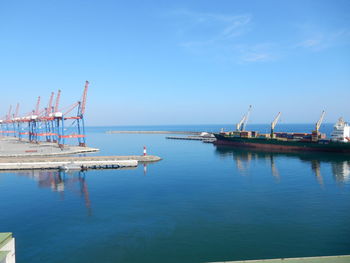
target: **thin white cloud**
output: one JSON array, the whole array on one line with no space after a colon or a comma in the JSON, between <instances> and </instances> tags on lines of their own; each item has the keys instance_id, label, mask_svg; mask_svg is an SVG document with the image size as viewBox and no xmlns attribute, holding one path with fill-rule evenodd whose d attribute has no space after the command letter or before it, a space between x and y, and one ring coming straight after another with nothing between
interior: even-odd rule
<instances>
[{"instance_id":1,"label":"thin white cloud","mask_svg":"<svg viewBox=\"0 0 350 263\"><path fill-rule=\"evenodd\" d=\"M251 54L246 54L243 58L244 61L247 62L261 62L271 60L272 58L271 54L265 53L249 53Z\"/></svg>"},{"instance_id":2,"label":"thin white cloud","mask_svg":"<svg viewBox=\"0 0 350 263\"><path fill-rule=\"evenodd\" d=\"M213 59L225 60L237 63L252 63L274 61L286 57L291 56L302 49L317 52L340 45L350 45L350 30L337 30L333 28L333 32L322 28L318 28L314 25L306 24L295 25L291 28L286 25L286 32L276 39L276 36L269 36L269 30L266 30L266 36L258 33L254 36L253 27L258 30L259 25L253 23L253 16L250 14L231 14L209 13L194 12L186 9L182 9L171 12L171 18L176 17L175 21L179 39L179 46L194 54L204 56ZM269 41L273 38L273 42Z\"/></svg>"},{"instance_id":3,"label":"thin white cloud","mask_svg":"<svg viewBox=\"0 0 350 263\"><path fill-rule=\"evenodd\" d=\"M173 12L173 15L180 16L182 23L180 32L183 38L186 38L181 45L186 47L187 46L193 47L196 45L200 46L216 44L225 41L238 37L248 30L249 23L251 22L251 15L247 14L235 15L227 15L212 13L204 13L194 12L187 10L178 10Z\"/></svg>"},{"instance_id":4,"label":"thin white cloud","mask_svg":"<svg viewBox=\"0 0 350 263\"><path fill-rule=\"evenodd\" d=\"M262 44L252 45L238 45L234 46L234 50L237 50L239 53L239 57L241 62L245 63L258 62L262 62L271 61L276 59L279 57L278 52L281 48L277 45L273 43L260 43Z\"/></svg>"},{"instance_id":5,"label":"thin white cloud","mask_svg":"<svg viewBox=\"0 0 350 263\"><path fill-rule=\"evenodd\" d=\"M346 44L350 44L350 31L345 29L333 31L333 32L321 30L310 26L305 26L304 28L302 27L303 34L305 35L303 40L296 44L295 47L308 49L312 51L320 51L337 46Z\"/></svg>"}]
</instances>

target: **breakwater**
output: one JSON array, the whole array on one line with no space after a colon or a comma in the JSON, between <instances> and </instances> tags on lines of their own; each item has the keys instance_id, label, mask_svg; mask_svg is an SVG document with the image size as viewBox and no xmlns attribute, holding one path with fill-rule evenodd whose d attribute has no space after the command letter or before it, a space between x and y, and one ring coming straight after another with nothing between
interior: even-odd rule
<instances>
[{"instance_id":1,"label":"breakwater","mask_svg":"<svg viewBox=\"0 0 350 263\"><path fill-rule=\"evenodd\" d=\"M201 132L185 131L106 131L107 134L184 134L193 135L197 135L201 134Z\"/></svg>"},{"instance_id":2,"label":"breakwater","mask_svg":"<svg viewBox=\"0 0 350 263\"><path fill-rule=\"evenodd\" d=\"M56 157L34 158L30 157L14 158L0 158L0 170L17 170L40 169L72 169L76 170L81 169L99 169L112 168L135 167L137 166L139 162L144 163L156 162L162 159L157 156L151 155L141 156L133 155L128 156L101 156L79 157L72 157L68 156L60 157Z\"/></svg>"}]
</instances>

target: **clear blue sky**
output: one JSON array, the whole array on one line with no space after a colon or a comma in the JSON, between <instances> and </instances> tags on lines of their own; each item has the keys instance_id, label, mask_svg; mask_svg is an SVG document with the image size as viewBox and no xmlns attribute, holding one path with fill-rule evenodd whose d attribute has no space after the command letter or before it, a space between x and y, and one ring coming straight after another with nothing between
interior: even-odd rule
<instances>
[{"instance_id":1,"label":"clear blue sky","mask_svg":"<svg viewBox=\"0 0 350 263\"><path fill-rule=\"evenodd\" d=\"M90 81L86 116L88 125L131 125L235 123L247 109L249 104L253 105L251 123L268 123L281 110L283 123L309 123L317 120L323 109L327 111L325 121L334 122L340 115L350 122L350 1L331 0L273 1L204 0L190 1L88 1L34 1L0 1L0 86L1 92L0 117L4 116L10 104L21 103L21 112L26 113L34 107L37 96L41 95L46 105L50 92L62 88L62 107L71 104L81 96L85 79Z\"/></svg>"}]
</instances>

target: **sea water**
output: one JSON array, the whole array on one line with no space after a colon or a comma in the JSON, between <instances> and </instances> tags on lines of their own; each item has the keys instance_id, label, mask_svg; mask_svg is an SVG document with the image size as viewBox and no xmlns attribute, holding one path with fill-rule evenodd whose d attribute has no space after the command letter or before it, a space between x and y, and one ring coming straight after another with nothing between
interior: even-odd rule
<instances>
[{"instance_id":1,"label":"sea water","mask_svg":"<svg viewBox=\"0 0 350 263\"><path fill-rule=\"evenodd\" d=\"M145 145L149 154L158 155L164 159L159 162L145 165L141 164L136 169L110 170L91 170L83 172L36 171L16 173L0 173L0 232L12 232L16 240L16 255L18 263L45 262L61 263L98 262L206 262L232 260L335 255L350 254L350 157L342 154L318 153L280 154L217 146L196 141L166 140L167 134L106 134L107 130L133 130L216 131L233 129L228 125L202 125L200 126L94 127L87 128L89 146L102 149L97 155L123 155L132 154L141 155ZM289 131L300 132L311 131L313 125L280 125L278 131ZM268 132L268 125L250 125L249 129ZM331 125L323 125L323 131L330 135Z\"/></svg>"}]
</instances>

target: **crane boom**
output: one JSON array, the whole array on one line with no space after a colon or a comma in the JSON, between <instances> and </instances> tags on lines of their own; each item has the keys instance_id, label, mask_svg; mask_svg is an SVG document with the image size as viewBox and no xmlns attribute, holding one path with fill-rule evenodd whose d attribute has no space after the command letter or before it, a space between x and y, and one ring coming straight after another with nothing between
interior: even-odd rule
<instances>
[{"instance_id":1,"label":"crane boom","mask_svg":"<svg viewBox=\"0 0 350 263\"><path fill-rule=\"evenodd\" d=\"M58 112L59 103L60 99L61 90L58 90L58 92L56 98L54 112Z\"/></svg>"},{"instance_id":2,"label":"crane boom","mask_svg":"<svg viewBox=\"0 0 350 263\"><path fill-rule=\"evenodd\" d=\"M18 102L16 108L14 115L14 118L17 118L18 117L19 109L20 104Z\"/></svg>"},{"instance_id":3,"label":"crane boom","mask_svg":"<svg viewBox=\"0 0 350 263\"><path fill-rule=\"evenodd\" d=\"M33 114L38 115L39 115L40 100L40 98L41 100L40 95L37 100L36 108L35 109L35 113Z\"/></svg>"},{"instance_id":4,"label":"crane boom","mask_svg":"<svg viewBox=\"0 0 350 263\"><path fill-rule=\"evenodd\" d=\"M11 104L7 115L6 118L8 121L12 118L11 117L12 106Z\"/></svg>"},{"instance_id":5,"label":"crane boom","mask_svg":"<svg viewBox=\"0 0 350 263\"><path fill-rule=\"evenodd\" d=\"M271 124L271 138L273 138L274 133L274 129L281 115L281 112L279 112Z\"/></svg>"},{"instance_id":6,"label":"crane boom","mask_svg":"<svg viewBox=\"0 0 350 263\"><path fill-rule=\"evenodd\" d=\"M320 127L323 121L325 115L325 111L323 110L321 115L320 118L316 124L315 130L317 131L315 132L319 132Z\"/></svg>"},{"instance_id":7,"label":"crane boom","mask_svg":"<svg viewBox=\"0 0 350 263\"><path fill-rule=\"evenodd\" d=\"M251 111L252 106L250 105L246 114L244 115L239 123L237 123L236 128L237 131L244 131L246 125Z\"/></svg>"},{"instance_id":8,"label":"crane boom","mask_svg":"<svg viewBox=\"0 0 350 263\"><path fill-rule=\"evenodd\" d=\"M66 115L71 112L74 108L78 106L80 102L77 102L73 104L67 108L67 110L62 114L65 115Z\"/></svg>"},{"instance_id":9,"label":"crane boom","mask_svg":"<svg viewBox=\"0 0 350 263\"><path fill-rule=\"evenodd\" d=\"M249 118L252 106L250 105L247 113L246 116L245 121L244 119L242 130L244 131Z\"/></svg>"},{"instance_id":10,"label":"crane boom","mask_svg":"<svg viewBox=\"0 0 350 263\"><path fill-rule=\"evenodd\" d=\"M54 94L54 92L52 92L49 100L48 106L46 110L46 116L50 116L49 115L52 111L52 105Z\"/></svg>"},{"instance_id":11,"label":"crane boom","mask_svg":"<svg viewBox=\"0 0 350 263\"><path fill-rule=\"evenodd\" d=\"M85 86L82 98L81 107L81 114L83 115L85 112L85 108L86 104L87 94L89 83L87 80L85 83Z\"/></svg>"}]
</instances>

